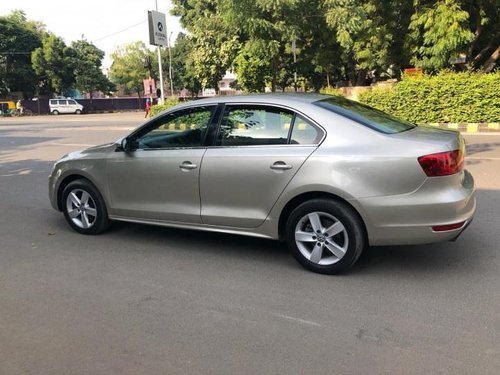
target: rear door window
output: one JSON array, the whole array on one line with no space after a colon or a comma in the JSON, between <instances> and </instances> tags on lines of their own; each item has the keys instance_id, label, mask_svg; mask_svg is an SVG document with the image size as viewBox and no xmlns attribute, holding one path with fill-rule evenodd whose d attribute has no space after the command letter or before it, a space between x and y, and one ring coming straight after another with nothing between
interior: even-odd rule
<instances>
[{"instance_id":1,"label":"rear door window","mask_svg":"<svg viewBox=\"0 0 500 375\"><path fill-rule=\"evenodd\" d=\"M226 107L219 131L217 141L217 145L226 146L246 146L269 145L279 145L288 143L288 137L291 127L293 119L293 113L289 111L279 108L262 106L242 105L232 105Z\"/></svg>"}]
</instances>

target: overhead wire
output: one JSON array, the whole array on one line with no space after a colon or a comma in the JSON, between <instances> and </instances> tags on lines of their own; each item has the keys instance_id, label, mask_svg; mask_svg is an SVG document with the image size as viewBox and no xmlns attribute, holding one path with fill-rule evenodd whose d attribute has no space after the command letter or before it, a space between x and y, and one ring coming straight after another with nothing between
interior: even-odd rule
<instances>
[{"instance_id":1,"label":"overhead wire","mask_svg":"<svg viewBox=\"0 0 500 375\"><path fill-rule=\"evenodd\" d=\"M145 19L140 22L133 25L129 26L126 28L112 33L98 38L93 40L92 42L97 42L110 37L117 35L121 33L129 30L133 28L143 24L147 22L147 19Z\"/></svg>"}]
</instances>

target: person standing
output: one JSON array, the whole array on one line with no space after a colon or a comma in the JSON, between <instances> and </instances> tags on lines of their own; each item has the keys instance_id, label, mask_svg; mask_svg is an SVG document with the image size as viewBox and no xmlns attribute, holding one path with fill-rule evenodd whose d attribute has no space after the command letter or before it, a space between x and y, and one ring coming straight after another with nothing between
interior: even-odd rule
<instances>
[{"instance_id":1,"label":"person standing","mask_svg":"<svg viewBox=\"0 0 500 375\"><path fill-rule=\"evenodd\" d=\"M145 106L145 118L147 118L148 117L151 106L151 103L149 98L147 98Z\"/></svg>"}]
</instances>

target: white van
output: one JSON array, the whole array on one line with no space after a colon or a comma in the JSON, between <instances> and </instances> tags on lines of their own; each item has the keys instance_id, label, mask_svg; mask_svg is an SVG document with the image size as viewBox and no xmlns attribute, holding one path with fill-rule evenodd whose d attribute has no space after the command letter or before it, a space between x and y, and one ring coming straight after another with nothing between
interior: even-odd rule
<instances>
[{"instance_id":1,"label":"white van","mask_svg":"<svg viewBox=\"0 0 500 375\"><path fill-rule=\"evenodd\" d=\"M51 114L56 115L60 114L67 113L81 114L84 107L73 99L50 99L49 104Z\"/></svg>"}]
</instances>

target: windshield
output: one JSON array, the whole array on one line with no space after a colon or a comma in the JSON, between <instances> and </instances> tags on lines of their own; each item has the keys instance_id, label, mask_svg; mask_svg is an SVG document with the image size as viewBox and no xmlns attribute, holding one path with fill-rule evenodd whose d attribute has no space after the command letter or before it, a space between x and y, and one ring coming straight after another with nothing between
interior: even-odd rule
<instances>
[{"instance_id":1,"label":"windshield","mask_svg":"<svg viewBox=\"0 0 500 375\"><path fill-rule=\"evenodd\" d=\"M388 134L398 133L409 130L415 127L416 125L406 121L397 118L381 111L354 101L349 100L342 97L332 97L330 98L321 100L313 103L316 105L346 117L373 129Z\"/></svg>"}]
</instances>

